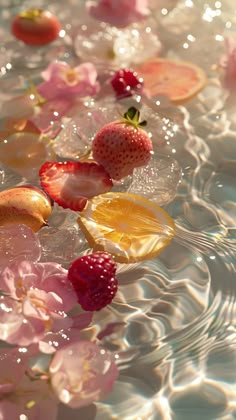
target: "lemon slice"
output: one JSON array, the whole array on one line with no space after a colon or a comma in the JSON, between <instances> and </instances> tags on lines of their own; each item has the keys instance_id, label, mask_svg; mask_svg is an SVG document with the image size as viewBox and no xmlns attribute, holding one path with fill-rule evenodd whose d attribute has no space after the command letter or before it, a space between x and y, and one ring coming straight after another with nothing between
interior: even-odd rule
<instances>
[{"instance_id":1,"label":"lemon slice","mask_svg":"<svg viewBox=\"0 0 236 420\"><path fill-rule=\"evenodd\" d=\"M147 93L151 96L160 95L164 95L168 96L171 102L175 104L181 104L192 98L200 92L205 86L207 82L207 78L205 73L201 68L194 64L179 60L175 60L164 58L156 58L147 61L138 66L136 69L138 73L144 80L144 87Z\"/></svg>"},{"instance_id":2,"label":"lemon slice","mask_svg":"<svg viewBox=\"0 0 236 420\"><path fill-rule=\"evenodd\" d=\"M168 245L175 234L175 224L171 217L161 208L150 200L135 194L116 192L111 192L94 197L88 202L85 208L80 214L78 222L90 246L94 251L101 250L111 253L117 262L126 263L135 262L150 259L156 256Z\"/></svg>"}]
</instances>

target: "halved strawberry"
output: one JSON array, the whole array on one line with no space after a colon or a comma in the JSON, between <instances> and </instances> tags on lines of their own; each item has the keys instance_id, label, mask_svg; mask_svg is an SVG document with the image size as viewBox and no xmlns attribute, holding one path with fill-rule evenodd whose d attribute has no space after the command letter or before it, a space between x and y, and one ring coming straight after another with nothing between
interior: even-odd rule
<instances>
[{"instance_id":1,"label":"halved strawberry","mask_svg":"<svg viewBox=\"0 0 236 420\"><path fill-rule=\"evenodd\" d=\"M102 166L93 162L45 162L40 169L39 174L41 182L41 186L52 199L64 208L68 208L75 211L81 211L85 206L87 202L87 199L109 191L113 185L111 178Z\"/></svg>"}]
</instances>

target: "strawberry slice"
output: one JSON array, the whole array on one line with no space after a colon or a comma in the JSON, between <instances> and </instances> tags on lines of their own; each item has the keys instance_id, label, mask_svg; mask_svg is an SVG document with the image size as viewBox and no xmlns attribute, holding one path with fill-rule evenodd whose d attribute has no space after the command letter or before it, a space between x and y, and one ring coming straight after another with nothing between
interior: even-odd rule
<instances>
[{"instance_id":1,"label":"strawberry slice","mask_svg":"<svg viewBox=\"0 0 236 420\"><path fill-rule=\"evenodd\" d=\"M69 161L65 162L46 162L40 167L39 174L42 188L54 201L64 208L68 208L75 211L81 211L85 207L88 198L110 191L113 185L111 178L102 166L93 162L74 162Z\"/></svg>"}]
</instances>

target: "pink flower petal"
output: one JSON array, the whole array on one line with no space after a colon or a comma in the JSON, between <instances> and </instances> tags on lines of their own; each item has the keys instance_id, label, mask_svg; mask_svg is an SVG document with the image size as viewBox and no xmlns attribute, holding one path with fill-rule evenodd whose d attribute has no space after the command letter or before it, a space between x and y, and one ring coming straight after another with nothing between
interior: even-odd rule
<instances>
[{"instance_id":1,"label":"pink flower petal","mask_svg":"<svg viewBox=\"0 0 236 420\"><path fill-rule=\"evenodd\" d=\"M83 63L72 69L67 63L61 62L55 62L50 64L46 70L41 74L44 80L45 81L36 87L39 94L48 100L52 100L56 98L63 98L72 101L76 98L96 95L99 89L99 84L97 81L97 71L92 63Z\"/></svg>"},{"instance_id":2,"label":"pink flower petal","mask_svg":"<svg viewBox=\"0 0 236 420\"><path fill-rule=\"evenodd\" d=\"M61 121L62 117L66 115L73 106L73 102L70 97L65 99L63 98L58 98L53 95L53 99L47 102L41 106L35 114L30 120L42 133L50 133L50 137L53 138L57 135L61 128L59 122Z\"/></svg>"},{"instance_id":3,"label":"pink flower petal","mask_svg":"<svg viewBox=\"0 0 236 420\"><path fill-rule=\"evenodd\" d=\"M111 391L114 382L118 375L118 371L111 353L91 342L87 341L77 341L57 351L53 358L49 368L53 390L61 402L73 408L77 408L87 405L104 397L107 393Z\"/></svg>"},{"instance_id":4,"label":"pink flower petal","mask_svg":"<svg viewBox=\"0 0 236 420\"><path fill-rule=\"evenodd\" d=\"M18 348L11 349L9 348L0 348L0 370L1 374L0 381L1 382L0 389L0 394L12 392L20 381L23 376L25 371L27 367L27 361L28 357L27 354L21 353L19 352Z\"/></svg>"},{"instance_id":5,"label":"pink flower petal","mask_svg":"<svg viewBox=\"0 0 236 420\"><path fill-rule=\"evenodd\" d=\"M227 90L235 92L236 90L236 39L232 38L226 38L225 41L225 46L226 50L225 54L221 57L219 65L222 73L222 84Z\"/></svg>"},{"instance_id":6,"label":"pink flower petal","mask_svg":"<svg viewBox=\"0 0 236 420\"><path fill-rule=\"evenodd\" d=\"M23 417L23 415L29 420L44 419L57 420L58 403L52 393L47 381L40 380L32 381L25 375L14 392L12 392L4 398L4 396L1 396L0 405L0 419L19 419Z\"/></svg>"},{"instance_id":7,"label":"pink flower petal","mask_svg":"<svg viewBox=\"0 0 236 420\"><path fill-rule=\"evenodd\" d=\"M73 319L67 316L66 312L70 310L76 305L77 301L76 295L73 288L67 279L67 271L57 263L35 263L28 261L21 261L5 268L0 278L0 287L9 296L2 296L0 303L0 338L11 344L15 344L27 346L33 343L36 343L43 339L45 333L49 331L58 331L70 328L73 324Z\"/></svg>"},{"instance_id":8,"label":"pink flower petal","mask_svg":"<svg viewBox=\"0 0 236 420\"><path fill-rule=\"evenodd\" d=\"M33 323L26 319L23 315L21 311L21 304L14 300L10 298L5 297L1 297L0 312L0 339L5 341L10 344L17 344L20 346L27 346L32 343L39 341L39 339L43 337L45 329L44 323L40 320L35 319Z\"/></svg>"},{"instance_id":9,"label":"pink flower petal","mask_svg":"<svg viewBox=\"0 0 236 420\"><path fill-rule=\"evenodd\" d=\"M150 14L148 7L148 0L128 0L130 1L122 0L100 0L99 2L91 1L87 1L86 6L89 14L93 17L98 20L103 21L120 28L125 27L134 22L138 22Z\"/></svg>"},{"instance_id":10,"label":"pink flower petal","mask_svg":"<svg viewBox=\"0 0 236 420\"><path fill-rule=\"evenodd\" d=\"M53 353L63 347L69 345L74 342L77 342L80 337L80 331L89 326L92 320L93 313L87 311L80 314L69 318L71 325L69 325L67 329L61 329L56 332L50 332L46 333L43 339L39 343L39 350L43 353L49 354Z\"/></svg>"},{"instance_id":11,"label":"pink flower petal","mask_svg":"<svg viewBox=\"0 0 236 420\"><path fill-rule=\"evenodd\" d=\"M50 63L48 67L41 73L42 78L46 81L50 81L53 78L59 78L60 80L60 77L59 77L62 71L68 70L70 68L68 64L66 62L60 61L55 61L51 63Z\"/></svg>"},{"instance_id":12,"label":"pink flower petal","mask_svg":"<svg viewBox=\"0 0 236 420\"><path fill-rule=\"evenodd\" d=\"M93 316L93 312L86 311L86 312L80 314L72 317L73 323L73 328L75 328L81 330L88 327L91 324Z\"/></svg>"}]
</instances>

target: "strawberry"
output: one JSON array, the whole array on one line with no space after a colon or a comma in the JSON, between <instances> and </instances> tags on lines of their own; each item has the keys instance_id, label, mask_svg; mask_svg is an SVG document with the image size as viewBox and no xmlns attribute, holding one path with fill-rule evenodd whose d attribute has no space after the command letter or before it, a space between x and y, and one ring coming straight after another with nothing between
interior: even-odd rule
<instances>
[{"instance_id":1,"label":"strawberry","mask_svg":"<svg viewBox=\"0 0 236 420\"><path fill-rule=\"evenodd\" d=\"M39 174L42 188L54 201L64 208L68 208L75 211L81 211L85 206L87 202L87 199L109 191L113 185L112 181L103 167L93 162L69 162L45 162L40 169Z\"/></svg>"},{"instance_id":2,"label":"strawberry","mask_svg":"<svg viewBox=\"0 0 236 420\"><path fill-rule=\"evenodd\" d=\"M91 311L97 311L110 304L117 291L118 285L118 281L115 276L116 272L116 264L108 252L96 252L81 257L75 260L70 266L68 270L68 279L72 284L77 295L78 301L84 310Z\"/></svg>"},{"instance_id":3,"label":"strawberry","mask_svg":"<svg viewBox=\"0 0 236 420\"><path fill-rule=\"evenodd\" d=\"M134 168L142 166L146 166L150 160L153 148L151 140L146 132L141 128L146 125L146 121L140 122L139 121L140 112L135 107L131 107L124 115L122 119L110 123L101 128L96 135L92 143L92 147L93 157L98 163L102 165L109 174L112 179L119 180L129 175L132 175Z\"/></svg>"}]
</instances>

